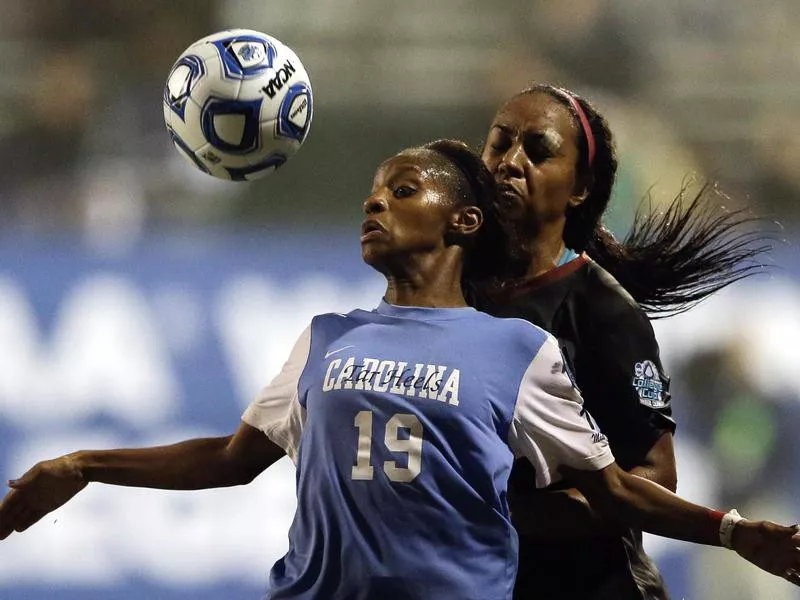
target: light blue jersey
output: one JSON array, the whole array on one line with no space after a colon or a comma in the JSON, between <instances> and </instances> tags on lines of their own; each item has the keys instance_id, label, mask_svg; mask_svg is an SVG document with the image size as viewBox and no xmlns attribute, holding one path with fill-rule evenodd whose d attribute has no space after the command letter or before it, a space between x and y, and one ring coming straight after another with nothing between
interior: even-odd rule
<instances>
[{"instance_id":1,"label":"light blue jersey","mask_svg":"<svg viewBox=\"0 0 800 600\"><path fill-rule=\"evenodd\" d=\"M435 309L400 307L382 303L376 310L317 316L299 339L284 369L243 414L243 419L285 449L297 466L297 510L290 532L290 550L270 571L269 600L503 600L511 597L517 566L517 536L511 525L507 500L507 482L514 457L526 456L535 466L538 487L553 483L562 464L581 469L600 469L614 461L604 436L593 428L552 336L522 320L494 318L470 308Z\"/></svg>"}]
</instances>

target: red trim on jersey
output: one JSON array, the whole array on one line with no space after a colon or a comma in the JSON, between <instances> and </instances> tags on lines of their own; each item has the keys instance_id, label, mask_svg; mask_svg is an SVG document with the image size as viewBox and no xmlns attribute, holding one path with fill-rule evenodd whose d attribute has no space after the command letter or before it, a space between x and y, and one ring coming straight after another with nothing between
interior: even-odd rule
<instances>
[{"instance_id":1,"label":"red trim on jersey","mask_svg":"<svg viewBox=\"0 0 800 600\"><path fill-rule=\"evenodd\" d=\"M508 297L515 297L523 294L533 289L552 283L573 273L581 267L589 262L590 258L584 251L578 257L562 265L553 268L532 278L523 280L504 291Z\"/></svg>"}]
</instances>

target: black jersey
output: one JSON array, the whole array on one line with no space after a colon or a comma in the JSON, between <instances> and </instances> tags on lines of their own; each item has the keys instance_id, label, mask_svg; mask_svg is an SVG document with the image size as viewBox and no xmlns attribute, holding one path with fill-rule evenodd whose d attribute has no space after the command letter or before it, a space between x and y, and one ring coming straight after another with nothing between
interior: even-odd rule
<instances>
[{"instance_id":1,"label":"black jersey","mask_svg":"<svg viewBox=\"0 0 800 600\"><path fill-rule=\"evenodd\" d=\"M584 398L585 406L609 440L618 464L625 470L643 464L648 451L665 432L674 433L675 424L671 417L669 382L660 362L659 350L652 327L644 311L607 271L584 254L532 280L482 299L480 308L496 316L523 318L551 332L558 340ZM661 579L653 563L643 551L641 531L629 530L620 537L602 537L561 542L520 536L520 566L515 593L515 600L660 599L668 598ZM510 486L517 490L533 491L535 478L530 466L518 461L512 472ZM511 506L512 513L523 511L525 506Z\"/></svg>"}]
</instances>

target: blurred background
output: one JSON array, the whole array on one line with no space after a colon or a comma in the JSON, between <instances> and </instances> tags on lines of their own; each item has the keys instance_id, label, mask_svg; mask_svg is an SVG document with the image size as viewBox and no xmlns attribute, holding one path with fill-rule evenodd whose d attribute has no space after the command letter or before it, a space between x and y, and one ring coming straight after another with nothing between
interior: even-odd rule
<instances>
[{"instance_id":1,"label":"blurred background","mask_svg":"<svg viewBox=\"0 0 800 600\"><path fill-rule=\"evenodd\" d=\"M376 164L404 147L440 137L458 137L479 146L498 103L532 82L558 83L585 95L606 115L617 138L621 168L607 226L624 236L636 206L648 192L656 207L676 194L687 179L718 181L732 208L743 207L781 225L768 273L731 287L689 313L655 323L672 386L678 429L679 493L694 501L786 522L800 522L800 348L800 12L795 1L571 0L548 1L410 0L400 3L371 0L188 0L120 2L93 0L0 0L0 405L0 480L16 477L38 460L80 448L142 445L232 432L249 400L279 369L296 337L314 313L374 307L383 291L381 280L361 264L356 229ZM189 494L93 487L24 534L0 543L0 599L257 599L273 561L283 553L294 504L294 468L284 460L246 488ZM302 151L274 175L246 185L217 181L189 167L171 145L162 123L161 90L173 61L194 40L229 26L269 32L297 51L312 80L315 102L314 124ZM677 599L800 599L787 583L758 572L727 552L649 537L647 543Z\"/></svg>"}]
</instances>

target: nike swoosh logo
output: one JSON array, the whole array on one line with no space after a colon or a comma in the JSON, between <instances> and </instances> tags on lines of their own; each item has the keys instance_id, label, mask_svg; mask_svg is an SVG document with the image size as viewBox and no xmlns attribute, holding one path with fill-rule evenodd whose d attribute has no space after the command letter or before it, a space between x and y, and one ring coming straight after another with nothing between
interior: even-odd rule
<instances>
[{"instance_id":1,"label":"nike swoosh logo","mask_svg":"<svg viewBox=\"0 0 800 600\"><path fill-rule=\"evenodd\" d=\"M337 353L349 348L353 348L355 346L351 345L349 345L338 349L327 352L324 357L326 359L330 356Z\"/></svg>"}]
</instances>

